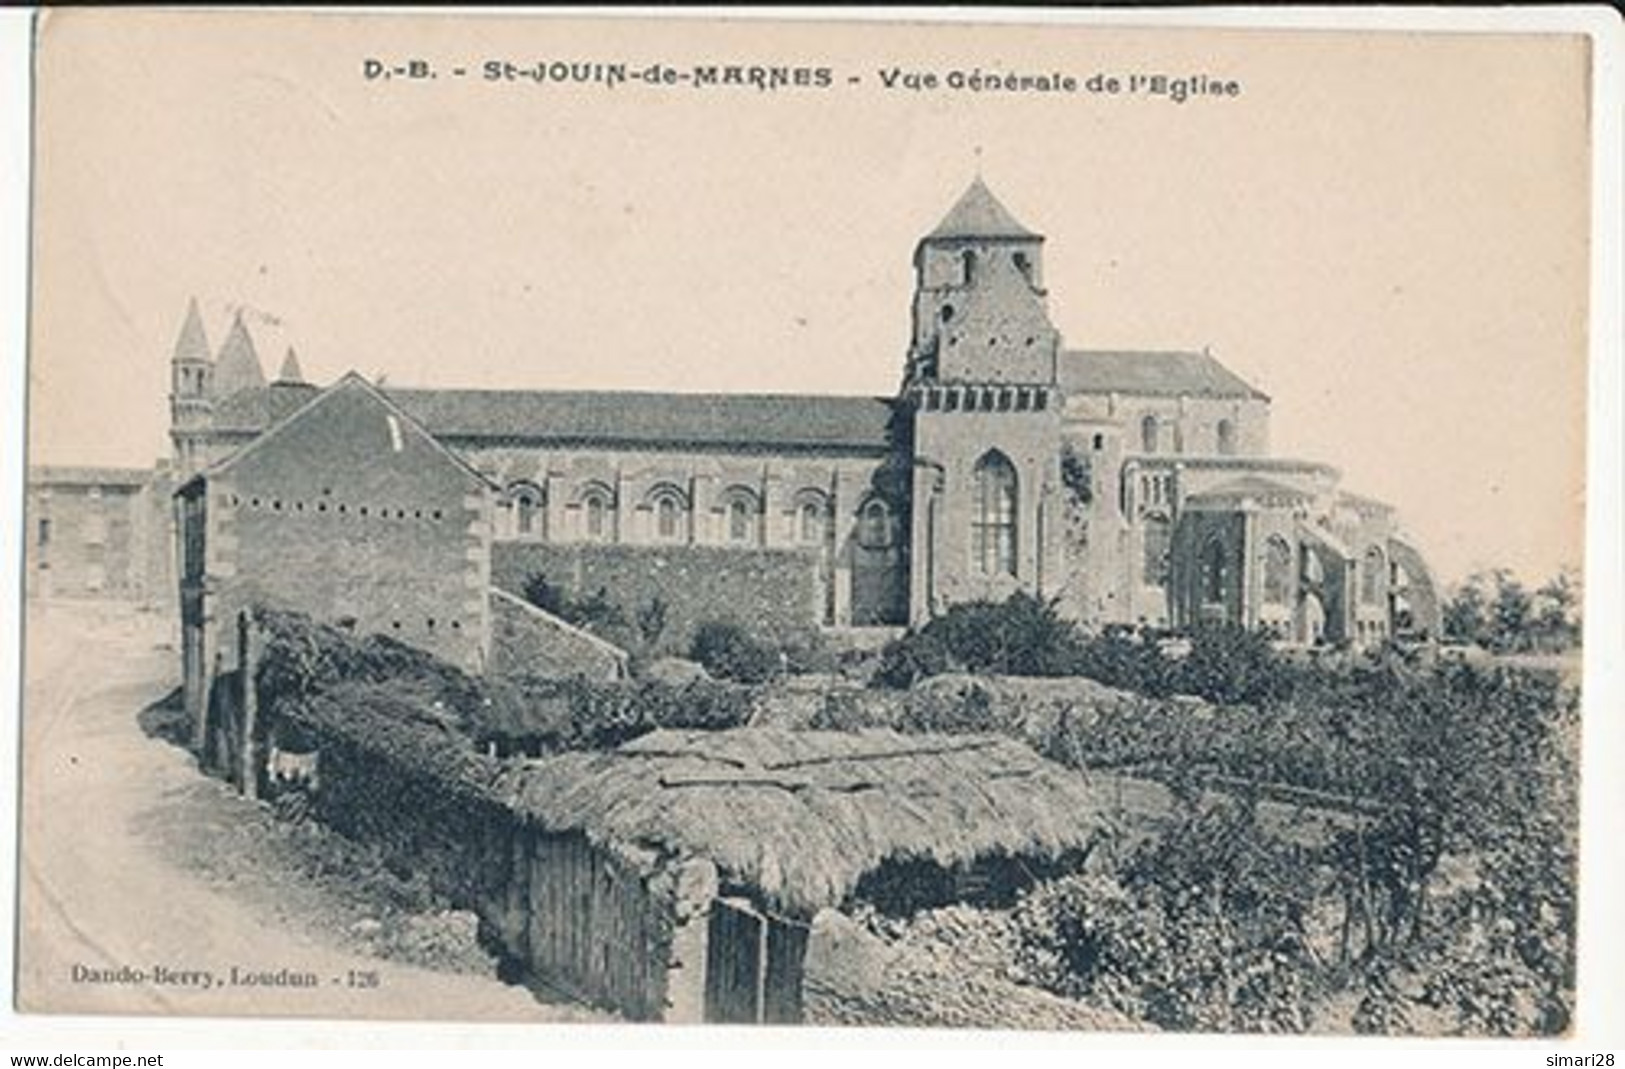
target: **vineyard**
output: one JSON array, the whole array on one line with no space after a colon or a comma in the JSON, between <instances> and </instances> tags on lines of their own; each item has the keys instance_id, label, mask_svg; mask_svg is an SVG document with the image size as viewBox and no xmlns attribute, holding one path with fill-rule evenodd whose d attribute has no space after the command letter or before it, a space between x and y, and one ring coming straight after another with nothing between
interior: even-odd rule
<instances>
[{"instance_id":1,"label":"vineyard","mask_svg":"<svg viewBox=\"0 0 1625 1069\"><path fill-rule=\"evenodd\" d=\"M1192 694L1208 700L1186 706L1117 703L1063 711L1037 741L1048 755L1074 767L1112 770L1164 781L1179 801L1169 827L1095 871L1042 885L1016 909L1022 949L1011 970L1019 979L1165 1028L1187 1030L1412 1032L1477 1035L1553 1034L1567 1029L1573 1003L1579 695L1553 671L1425 660L1399 652L1310 663L1276 653L1262 637L1226 628L1197 634L1183 656L1168 657L1154 640L1130 635L1085 640L1029 598L1026 603L973 607L931 633L910 634L889 652L881 677L933 667L997 669L999 657L1018 655L1031 675L1089 675L1151 695ZM1263 798L1344 814L1343 829L1318 837L1284 836L1258 819Z\"/></svg>"}]
</instances>

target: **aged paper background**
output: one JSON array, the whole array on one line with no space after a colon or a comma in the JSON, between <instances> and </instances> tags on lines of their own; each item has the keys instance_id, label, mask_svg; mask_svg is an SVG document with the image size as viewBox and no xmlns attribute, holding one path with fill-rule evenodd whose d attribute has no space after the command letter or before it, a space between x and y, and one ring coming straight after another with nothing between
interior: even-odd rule
<instances>
[{"instance_id":1,"label":"aged paper background","mask_svg":"<svg viewBox=\"0 0 1625 1069\"><path fill-rule=\"evenodd\" d=\"M1582 557L1589 237L1588 42L1582 35L1536 35L696 22L65 11L44 20L38 64L28 442L30 462L144 465L163 452L168 353L188 296L198 296L213 324L245 308L267 363L293 344L310 380L326 383L351 368L403 385L891 393L907 338L908 252L978 171L1020 218L1044 233L1052 314L1071 346L1211 349L1274 398L1272 451L1333 462L1354 488L1394 502L1448 583L1479 567L1508 564L1536 581ZM836 82L828 91L485 82L477 73L486 60L828 66ZM1236 99L886 89L878 73L913 70L1205 75L1242 83ZM38 937L50 920L23 914L23 988L38 1007L168 1012L176 1006L86 1003L53 980L73 951ZM223 1005L216 1012L412 1016L424 1008L405 988L383 1005ZM469 67L469 78L367 80L365 60ZM113 879L87 857L69 879ZM24 753L25 775L49 775L43 755ZM472 1020L486 1011L440 1005L435 1014ZM127 902L131 926L163 903Z\"/></svg>"}]
</instances>

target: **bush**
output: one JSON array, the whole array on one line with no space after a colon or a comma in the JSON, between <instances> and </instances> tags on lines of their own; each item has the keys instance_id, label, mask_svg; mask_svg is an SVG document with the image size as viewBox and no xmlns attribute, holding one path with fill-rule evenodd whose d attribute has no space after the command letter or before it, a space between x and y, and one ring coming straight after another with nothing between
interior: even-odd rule
<instances>
[{"instance_id":1,"label":"bush","mask_svg":"<svg viewBox=\"0 0 1625 1069\"><path fill-rule=\"evenodd\" d=\"M776 647L755 639L740 625L731 621L712 621L703 624L696 630L688 657L704 666L713 677L750 684L766 682L780 672L784 659Z\"/></svg>"},{"instance_id":2,"label":"bush","mask_svg":"<svg viewBox=\"0 0 1625 1069\"><path fill-rule=\"evenodd\" d=\"M1016 965L1023 979L1067 996L1084 999L1169 1029L1298 1032L1309 1027L1308 1005L1322 978L1308 943L1303 920L1315 879L1294 855L1260 831L1244 807L1223 807L1193 812L1161 840L1142 847L1116 874L1073 876L1039 886L1019 904L1015 916L1020 942Z\"/></svg>"},{"instance_id":3,"label":"bush","mask_svg":"<svg viewBox=\"0 0 1625 1069\"><path fill-rule=\"evenodd\" d=\"M961 603L887 646L875 678L883 686L907 686L923 677L949 671L1031 676L1057 676L1077 673L1084 644L1077 626L1059 616L1054 603L1025 593L1016 593L1002 603L984 601Z\"/></svg>"},{"instance_id":4,"label":"bush","mask_svg":"<svg viewBox=\"0 0 1625 1069\"><path fill-rule=\"evenodd\" d=\"M1267 636L1261 631L1250 631L1234 624L1200 626L1192 636L1191 652L1179 663L1173 674L1180 692L1195 695L1220 704L1257 704L1290 698L1296 688L1299 676L1295 666L1276 652Z\"/></svg>"},{"instance_id":5,"label":"bush","mask_svg":"<svg viewBox=\"0 0 1625 1069\"><path fill-rule=\"evenodd\" d=\"M753 704L748 688L705 679L677 685L653 680L637 682L603 682L512 676L491 683L490 699L470 732L480 745L494 745L499 753L539 756L565 751L610 749L657 728L717 730L741 726L749 721Z\"/></svg>"}]
</instances>

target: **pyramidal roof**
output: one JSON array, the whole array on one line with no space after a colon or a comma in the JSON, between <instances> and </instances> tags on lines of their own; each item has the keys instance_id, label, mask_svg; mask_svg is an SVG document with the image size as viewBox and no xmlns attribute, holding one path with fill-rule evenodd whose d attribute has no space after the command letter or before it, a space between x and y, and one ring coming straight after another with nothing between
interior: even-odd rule
<instances>
[{"instance_id":1,"label":"pyramidal roof","mask_svg":"<svg viewBox=\"0 0 1625 1069\"><path fill-rule=\"evenodd\" d=\"M275 382L293 384L303 384L302 371L293 347L289 345Z\"/></svg>"},{"instance_id":2,"label":"pyramidal roof","mask_svg":"<svg viewBox=\"0 0 1625 1069\"><path fill-rule=\"evenodd\" d=\"M195 296L189 300L184 321L175 345L173 359L177 362L192 362L209 363L211 356L205 332Z\"/></svg>"},{"instance_id":3,"label":"pyramidal roof","mask_svg":"<svg viewBox=\"0 0 1625 1069\"><path fill-rule=\"evenodd\" d=\"M243 389L265 385L264 373L247 328L239 311L221 348L214 375L215 396L226 397Z\"/></svg>"},{"instance_id":4,"label":"pyramidal roof","mask_svg":"<svg viewBox=\"0 0 1625 1069\"><path fill-rule=\"evenodd\" d=\"M1004 238L1037 239L1042 236L1023 226L997 199L978 176L938 225L926 236L926 240L965 238Z\"/></svg>"}]
</instances>

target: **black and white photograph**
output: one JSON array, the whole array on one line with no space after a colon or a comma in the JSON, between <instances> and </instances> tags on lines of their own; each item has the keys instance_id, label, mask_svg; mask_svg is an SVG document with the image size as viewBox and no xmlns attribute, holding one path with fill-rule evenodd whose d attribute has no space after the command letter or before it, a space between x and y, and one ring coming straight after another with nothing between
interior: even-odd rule
<instances>
[{"instance_id":1,"label":"black and white photograph","mask_svg":"<svg viewBox=\"0 0 1625 1069\"><path fill-rule=\"evenodd\" d=\"M1581 966L1620 943L1582 940L1583 849L1618 841L1620 791L1581 835L1581 774L1591 718L1619 716L1593 696L1590 600L1619 598L1588 570L1588 374L1593 374L1593 41L1584 33L1182 26L1023 20L61 9L36 20L25 471L18 555L21 651L15 1001L18 1014L625 1026L651 1024L1556 1041L1600 1027Z\"/></svg>"}]
</instances>

